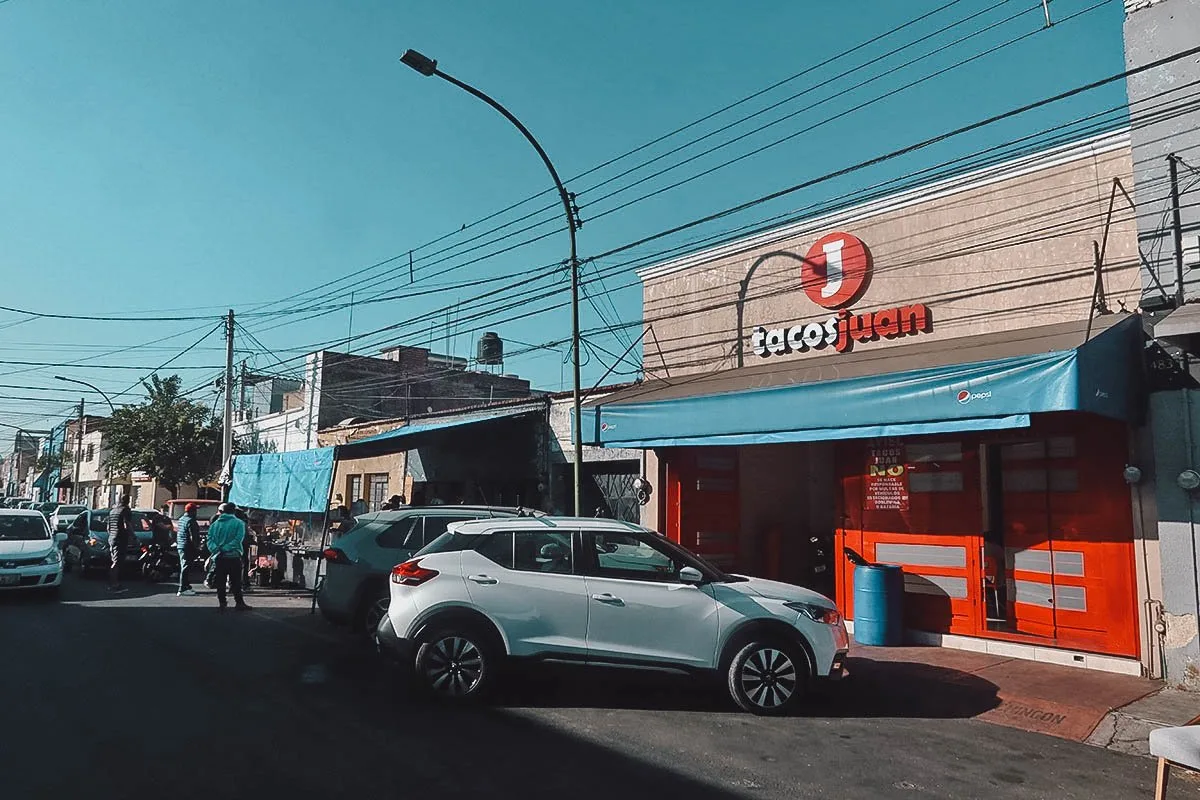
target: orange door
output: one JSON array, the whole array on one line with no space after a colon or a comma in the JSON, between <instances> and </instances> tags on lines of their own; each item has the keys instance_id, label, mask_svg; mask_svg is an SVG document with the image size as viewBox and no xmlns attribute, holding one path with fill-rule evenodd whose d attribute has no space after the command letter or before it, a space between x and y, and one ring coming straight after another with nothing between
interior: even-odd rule
<instances>
[{"instance_id":1,"label":"orange door","mask_svg":"<svg viewBox=\"0 0 1200 800\"><path fill-rule=\"evenodd\" d=\"M697 447L672 450L667 458L667 536L723 569L735 571L740 569L739 450L733 447Z\"/></svg>"},{"instance_id":2,"label":"orange door","mask_svg":"<svg viewBox=\"0 0 1200 800\"><path fill-rule=\"evenodd\" d=\"M1137 656L1136 589L1134 574L1132 504L1121 474L1127 450L1124 426L1098 417L1057 417L1043 425L1040 438L1005 444L1001 449L1008 604L1011 626L1016 632L1046 638L1058 646L1128 656Z\"/></svg>"},{"instance_id":3,"label":"orange door","mask_svg":"<svg viewBox=\"0 0 1200 800\"><path fill-rule=\"evenodd\" d=\"M978 577L981 571L981 508L978 455L974 442L966 437L916 437L899 441L848 441L839 447L838 458L841 481L842 524L837 532L839 552L847 547L869 561L902 565L905 573L904 618L907 629L967 635L977 634L984 592ZM892 455L897 462L900 501L893 492L886 498L871 495L871 464L882 450ZM852 619L853 565L844 555L838 563L838 602Z\"/></svg>"},{"instance_id":4,"label":"orange door","mask_svg":"<svg viewBox=\"0 0 1200 800\"><path fill-rule=\"evenodd\" d=\"M1019 633L1051 639L1056 635L1053 571L1053 551L1051 538L1048 488L1050 471L1047 462L1047 442L1042 438L1027 441L1006 443L1000 446L1002 511L1004 530L1004 551L1009 629Z\"/></svg>"}]
</instances>

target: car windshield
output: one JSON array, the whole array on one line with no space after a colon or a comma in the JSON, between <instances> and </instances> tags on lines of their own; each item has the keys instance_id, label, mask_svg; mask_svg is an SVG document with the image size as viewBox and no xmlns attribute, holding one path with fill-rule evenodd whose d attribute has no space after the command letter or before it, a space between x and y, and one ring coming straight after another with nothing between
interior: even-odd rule
<instances>
[{"instance_id":1,"label":"car windshield","mask_svg":"<svg viewBox=\"0 0 1200 800\"><path fill-rule=\"evenodd\" d=\"M50 534L43 519L37 517L24 515L2 515L0 519L0 540L10 541L15 540L23 540L25 541L50 539Z\"/></svg>"},{"instance_id":2,"label":"car windshield","mask_svg":"<svg viewBox=\"0 0 1200 800\"><path fill-rule=\"evenodd\" d=\"M153 533L152 517L146 513L138 511L131 511L132 530L135 535L147 535ZM105 509L90 513L89 530L94 533L107 533L107 526L109 510Z\"/></svg>"},{"instance_id":3,"label":"car windshield","mask_svg":"<svg viewBox=\"0 0 1200 800\"><path fill-rule=\"evenodd\" d=\"M55 513L59 516L75 516L87 510L85 506L60 506Z\"/></svg>"}]
</instances>

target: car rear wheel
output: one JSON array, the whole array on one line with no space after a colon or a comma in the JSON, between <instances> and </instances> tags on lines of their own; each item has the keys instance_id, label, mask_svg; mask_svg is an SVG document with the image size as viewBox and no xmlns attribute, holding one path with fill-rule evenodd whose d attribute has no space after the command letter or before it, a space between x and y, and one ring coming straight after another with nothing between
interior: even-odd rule
<instances>
[{"instance_id":1,"label":"car rear wheel","mask_svg":"<svg viewBox=\"0 0 1200 800\"><path fill-rule=\"evenodd\" d=\"M362 617L363 632L368 643L374 643L378 627L383 618L387 613L390 601L390 596L386 595L371 599L367 604Z\"/></svg>"},{"instance_id":2,"label":"car rear wheel","mask_svg":"<svg viewBox=\"0 0 1200 800\"><path fill-rule=\"evenodd\" d=\"M759 639L746 644L734 657L729 667L727 679L729 693L736 704L744 710L757 715L780 716L792 713L802 701L808 687L810 675L807 656L800 646L788 641L776 639Z\"/></svg>"},{"instance_id":3,"label":"car rear wheel","mask_svg":"<svg viewBox=\"0 0 1200 800\"><path fill-rule=\"evenodd\" d=\"M495 654L487 638L472 628L442 628L425 637L415 657L415 676L421 688L437 698L453 702L469 702L481 698L490 687L495 665Z\"/></svg>"}]
</instances>

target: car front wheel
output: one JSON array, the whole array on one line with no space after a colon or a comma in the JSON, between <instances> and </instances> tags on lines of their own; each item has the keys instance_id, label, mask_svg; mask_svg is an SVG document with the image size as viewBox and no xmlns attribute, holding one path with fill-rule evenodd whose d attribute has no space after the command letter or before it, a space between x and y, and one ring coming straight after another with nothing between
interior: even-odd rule
<instances>
[{"instance_id":1,"label":"car front wheel","mask_svg":"<svg viewBox=\"0 0 1200 800\"><path fill-rule=\"evenodd\" d=\"M482 697L491 684L495 658L494 652L486 638L474 630L446 628L436 631L426 638L418 650L415 660L416 677L422 688L438 698L456 702L472 701Z\"/></svg>"},{"instance_id":2,"label":"car front wheel","mask_svg":"<svg viewBox=\"0 0 1200 800\"><path fill-rule=\"evenodd\" d=\"M749 642L735 655L729 667L727 678L729 693L736 704L744 710L757 715L779 716L791 713L798 707L806 692L809 680L808 658L801 647L789 641L765 639Z\"/></svg>"}]
</instances>

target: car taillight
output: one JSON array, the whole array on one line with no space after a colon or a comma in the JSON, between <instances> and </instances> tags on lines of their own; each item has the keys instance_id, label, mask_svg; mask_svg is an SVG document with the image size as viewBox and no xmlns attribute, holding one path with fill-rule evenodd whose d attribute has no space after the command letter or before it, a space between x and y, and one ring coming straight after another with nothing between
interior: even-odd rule
<instances>
[{"instance_id":1,"label":"car taillight","mask_svg":"<svg viewBox=\"0 0 1200 800\"><path fill-rule=\"evenodd\" d=\"M330 547L323 550L323 556L329 563L338 563L347 564L351 563L349 559L344 552L339 549Z\"/></svg>"},{"instance_id":2,"label":"car taillight","mask_svg":"<svg viewBox=\"0 0 1200 800\"><path fill-rule=\"evenodd\" d=\"M437 576L440 572L420 566L419 560L413 560L396 565L391 571L391 579L393 583L412 586L419 585Z\"/></svg>"}]
</instances>

